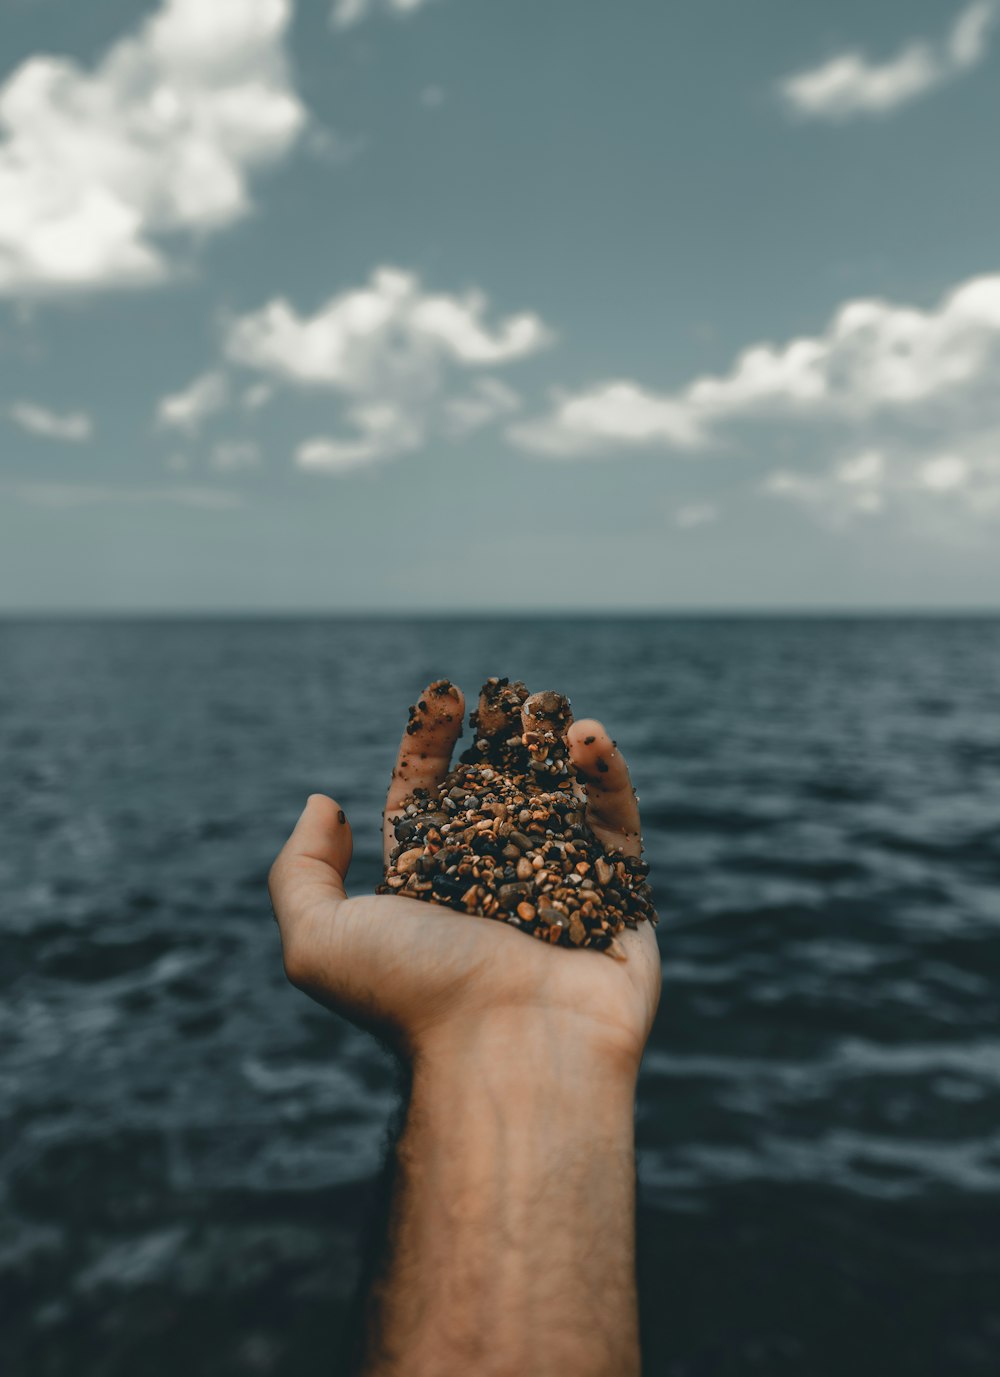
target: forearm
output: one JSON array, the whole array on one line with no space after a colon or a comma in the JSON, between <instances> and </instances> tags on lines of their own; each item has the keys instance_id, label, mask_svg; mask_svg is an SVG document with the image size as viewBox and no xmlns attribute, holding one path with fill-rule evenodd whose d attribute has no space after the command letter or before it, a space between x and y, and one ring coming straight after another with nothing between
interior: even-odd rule
<instances>
[{"instance_id":1,"label":"forearm","mask_svg":"<svg viewBox=\"0 0 1000 1377\"><path fill-rule=\"evenodd\" d=\"M639 1372L634 1237L635 1187L633 1112L634 1072L594 1055L554 1016L548 1026L534 1018L435 1049L415 1064L411 1103L400 1142L386 1263L370 1297L365 1377L468 1377L570 1373L577 1377L628 1377Z\"/></svg>"}]
</instances>

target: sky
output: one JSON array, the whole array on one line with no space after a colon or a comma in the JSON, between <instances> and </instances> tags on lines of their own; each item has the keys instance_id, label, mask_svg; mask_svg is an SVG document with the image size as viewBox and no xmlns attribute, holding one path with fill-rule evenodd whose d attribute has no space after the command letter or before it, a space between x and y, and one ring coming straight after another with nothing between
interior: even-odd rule
<instances>
[{"instance_id":1,"label":"sky","mask_svg":"<svg viewBox=\"0 0 1000 1377\"><path fill-rule=\"evenodd\" d=\"M615 0L27 0L6 0L0 20L0 612L876 609L1000 608L1000 0Z\"/></svg>"}]
</instances>

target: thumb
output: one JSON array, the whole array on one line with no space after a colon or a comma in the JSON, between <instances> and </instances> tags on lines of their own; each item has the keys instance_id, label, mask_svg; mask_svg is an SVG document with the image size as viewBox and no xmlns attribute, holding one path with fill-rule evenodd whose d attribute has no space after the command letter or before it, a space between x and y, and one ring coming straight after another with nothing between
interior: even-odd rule
<instances>
[{"instance_id":1,"label":"thumb","mask_svg":"<svg viewBox=\"0 0 1000 1377\"><path fill-rule=\"evenodd\" d=\"M295 827L271 868L268 886L276 917L284 935L285 927L307 908L318 901L339 902L346 898L345 881L352 857L353 842L351 829L343 809L333 800L323 795L315 794L310 796Z\"/></svg>"}]
</instances>

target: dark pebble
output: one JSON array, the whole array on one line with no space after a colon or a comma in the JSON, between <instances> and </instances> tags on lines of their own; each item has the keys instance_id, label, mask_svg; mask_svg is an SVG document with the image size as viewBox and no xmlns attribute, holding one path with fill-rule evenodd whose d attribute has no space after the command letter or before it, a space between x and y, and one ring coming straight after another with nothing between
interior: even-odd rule
<instances>
[{"instance_id":1,"label":"dark pebble","mask_svg":"<svg viewBox=\"0 0 1000 1377\"><path fill-rule=\"evenodd\" d=\"M432 880L432 888L434 893L448 899L460 901L463 895L469 889L469 880L465 877L440 874L435 874Z\"/></svg>"},{"instance_id":2,"label":"dark pebble","mask_svg":"<svg viewBox=\"0 0 1000 1377\"><path fill-rule=\"evenodd\" d=\"M497 896L502 907L513 909L523 900L529 897L531 891L529 883L507 883L500 886Z\"/></svg>"}]
</instances>

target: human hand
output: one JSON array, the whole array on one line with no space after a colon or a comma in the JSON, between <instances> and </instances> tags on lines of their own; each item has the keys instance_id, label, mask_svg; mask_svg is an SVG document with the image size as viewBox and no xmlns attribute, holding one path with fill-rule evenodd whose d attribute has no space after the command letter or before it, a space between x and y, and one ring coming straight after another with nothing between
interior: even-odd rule
<instances>
[{"instance_id":1,"label":"human hand","mask_svg":"<svg viewBox=\"0 0 1000 1377\"><path fill-rule=\"evenodd\" d=\"M660 965L655 933L648 922L618 935L627 959L621 963L588 951L551 946L531 940L502 922L456 913L444 907L397 896L347 896L345 886L352 850L351 828L338 802L314 794L271 870L269 888L280 930L286 971L291 982L327 1006L395 1043L414 1062L459 1051L481 1043L550 1047L570 1041L589 1058L603 1059L634 1075L655 1015L660 989ZM580 720L567 735L571 764L588 779L587 823L607 850L638 856L641 848L638 807L624 760L600 722ZM460 690L448 695L424 694L430 710L418 742L404 733L388 796L384 829L384 857L394 844L392 823L404 798L416 788L435 789L447 773L465 711Z\"/></svg>"}]
</instances>

